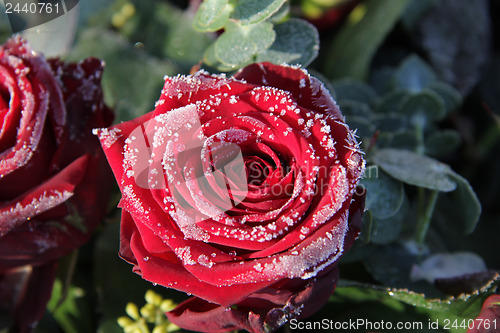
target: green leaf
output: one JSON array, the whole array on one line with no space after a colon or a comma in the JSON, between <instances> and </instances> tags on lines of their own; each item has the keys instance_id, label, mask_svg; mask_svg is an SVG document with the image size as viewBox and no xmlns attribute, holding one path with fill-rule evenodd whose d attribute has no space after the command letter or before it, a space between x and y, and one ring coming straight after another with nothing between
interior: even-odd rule
<instances>
[{"instance_id":1,"label":"green leaf","mask_svg":"<svg viewBox=\"0 0 500 333\"><path fill-rule=\"evenodd\" d=\"M232 19L238 20L240 24L245 25L257 23L265 20L269 18L280 9L287 0L260 0L258 1L236 1L234 10L231 16Z\"/></svg>"},{"instance_id":2,"label":"green leaf","mask_svg":"<svg viewBox=\"0 0 500 333\"><path fill-rule=\"evenodd\" d=\"M382 114L391 113L396 113L400 112L402 105L409 99L410 95L407 91L401 90L397 90L384 95L375 110L376 113L384 113Z\"/></svg>"},{"instance_id":3,"label":"green leaf","mask_svg":"<svg viewBox=\"0 0 500 333\"><path fill-rule=\"evenodd\" d=\"M401 131L407 128L407 118L400 114L396 113L388 113L386 114L377 114L373 119L373 123L376 128L381 131L388 132L394 132Z\"/></svg>"},{"instance_id":4,"label":"green leaf","mask_svg":"<svg viewBox=\"0 0 500 333\"><path fill-rule=\"evenodd\" d=\"M403 184L391 177L381 170L370 168L370 174L362 179L360 183L367 192L366 200L365 204L366 208L372 212L373 216L379 219L386 219L396 214L399 210L403 202L404 194ZM376 172L372 172L372 170L376 170Z\"/></svg>"},{"instance_id":5,"label":"green leaf","mask_svg":"<svg viewBox=\"0 0 500 333\"><path fill-rule=\"evenodd\" d=\"M275 26L276 38L273 44L265 51L257 55L256 61L260 62L267 61L277 64L284 64L308 66L317 56L319 48L319 36L315 27L309 23L300 19L292 18L283 23L279 24Z\"/></svg>"},{"instance_id":6,"label":"green leaf","mask_svg":"<svg viewBox=\"0 0 500 333\"><path fill-rule=\"evenodd\" d=\"M204 0L200 5L195 15L193 23L193 28L201 32L205 32L216 31L223 28L228 22L232 9L232 7L228 4L228 0Z\"/></svg>"},{"instance_id":7,"label":"green leaf","mask_svg":"<svg viewBox=\"0 0 500 333\"><path fill-rule=\"evenodd\" d=\"M388 218L381 219L373 216L371 210L366 211L363 216L363 225L361 235L362 239L367 243L378 244L389 244L398 240L403 230L403 226L408 223L406 216L409 209L409 204L403 195L403 202L396 214ZM363 252L366 254L367 250Z\"/></svg>"},{"instance_id":8,"label":"green leaf","mask_svg":"<svg viewBox=\"0 0 500 333\"><path fill-rule=\"evenodd\" d=\"M271 46L275 39L276 35L273 29L273 25L267 21L261 23L245 26L238 25L233 23L228 25L225 32L216 40L214 47L214 54L216 59L226 66L233 67L237 67L251 60L257 53L265 50Z\"/></svg>"},{"instance_id":9,"label":"green leaf","mask_svg":"<svg viewBox=\"0 0 500 333\"><path fill-rule=\"evenodd\" d=\"M461 317L475 318L479 313L482 304L489 295L493 294L500 284L500 276L497 274L494 278L474 294L465 294L458 297L443 300L439 299L431 299L422 294L420 294L406 290L393 290L391 296L401 301L416 307L427 309L430 312L441 312L455 315Z\"/></svg>"},{"instance_id":10,"label":"green leaf","mask_svg":"<svg viewBox=\"0 0 500 333\"><path fill-rule=\"evenodd\" d=\"M357 13L359 15L359 10L365 11L360 21L349 20L338 33L330 49L326 58L326 74L331 78L353 77L360 80L366 79L368 74L371 61L375 53L404 11L410 0L379 0L375 1L367 1L360 6Z\"/></svg>"},{"instance_id":11,"label":"green leaf","mask_svg":"<svg viewBox=\"0 0 500 333\"><path fill-rule=\"evenodd\" d=\"M414 130L403 130L392 134L390 145L391 148L402 149L410 151L415 151L418 146L418 140L416 134Z\"/></svg>"},{"instance_id":12,"label":"green leaf","mask_svg":"<svg viewBox=\"0 0 500 333\"><path fill-rule=\"evenodd\" d=\"M404 223L404 214L398 213L395 215L385 219L381 219L374 217L372 222L371 235L370 239L372 243L377 244L389 244L398 240L403 229Z\"/></svg>"},{"instance_id":13,"label":"green leaf","mask_svg":"<svg viewBox=\"0 0 500 333\"><path fill-rule=\"evenodd\" d=\"M462 97L460 93L456 89L449 85L443 82L437 81L428 85L427 88L436 93L440 96L445 106L447 114L448 113L456 109L457 109L462 102Z\"/></svg>"},{"instance_id":14,"label":"green leaf","mask_svg":"<svg viewBox=\"0 0 500 333\"><path fill-rule=\"evenodd\" d=\"M171 15L174 8L169 8L170 14L168 15L162 15L166 21L168 17L168 27L166 34L165 41L162 43L163 49L162 53L170 59L182 64L189 68L198 63L203 57L205 51L213 40L207 35L209 34L200 33L193 28L191 19L193 18L189 12L183 12L179 10L175 15Z\"/></svg>"},{"instance_id":15,"label":"green leaf","mask_svg":"<svg viewBox=\"0 0 500 333\"><path fill-rule=\"evenodd\" d=\"M69 60L79 60L91 56L103 59L106 63L102 81L106 103L114 108L118 121L133 119L154 109L154 103L158 99L164 82L163 77L177 73L177 69L170 63L151 56L140 49L133 47L117 34L107 30L97 29L89 29L82 32L77 43L69 56Z\"/></svg>"},{"instance_id":16,"label":"green leaf","mask_svg":"<svg viewBox=\"0 0 500 333\"><path fill-rule=\"evenodd\" d=\"M395 87L414 93L419 92L430 84L437 80L434 71L422 60L417 56L411 55L402 62L396 72L394 78L394 83Z\"/></svg>"},{"instance_id":17,"label":"green leaf","mask_svg":"<svg viewBox=\"0 0 500 333\"><path fill-rule=\"evenodd\" d=\"M460 135L454 130L443 130L441 131L437 131L431 134L425 141L425 151L427 155L436 156L442 156L450 153L457 149L461 141Z\"/></svg>"},{"instance_id":18,"label":"green leaf","mask_svg":"<svg viewBox=\"0 0 500 333\"><path fill-rule=\"evenodd\" d=\"M456 212L456 222L460 225L467 235L473 232L476 226L482 211L481 204L476 194L468 181L463 177L454 171L450 171L450 177L456 182L458 186L456 190L450 194L455 204Z\"/></svg>"},{"instance_id":19,"label":"green leaf","mask_svg":"<svg viewBox=\"0 0 500 333\"><path fill-rule=\"evenodd\" d=\"M386 172L393 177L401 181L411 185L444 192L449 192L457 189L457 182L451 177L452 171L449 166L432 158L406 150L386 148L376 151L373 157L373 161L378 165Z\"/></svg>"},{"instance_id":20,"label":"green leaf","mask_svg":"<svg viewBox=\"0 0 500 333\"><path fill-rule=\"evenodd\" d=\"M63 283L57 278L54 283L51 300L49 302L47 306L48 309L52 314L57 323L68 333L77 333L83 331L92 331L92 317L91 306L89 301L89 297L84 289L78 286L70 285L64 299L62 299L64 290Z\"/></svg>"},{"instance_id":21,"label":"green leaf","mask_svg":"<svg viewBox=\"0 0 500 333\"><path fill-rule=\"evenodd\" d=\"M405 245L398 243L392 243L394 244L372 246L372 250L368 252L366 259L366 267L372 275L374 279L380 282L387 287L396 288L408 288L422 292L426 292L426 294L436 296L442 294L432 285L424 281L413 282L410 278L410 272L412 267L417 261L417 255L409 250Z\"/></svg>"},{"instance_id":22,"label":"green leaf","mask_svg":"<svg viewBox=\"0 0 500 333\"><path fill-rule=\"evenodd\" d=\"M406 331L411 332L434 332L438 333L451 332L466 332L466 329L450 327L456 318L459 324L464 320L475 319L479 314L482 305L487 298L494 293L499 284L498 276L474 294L467 294L457 297L437 298L406 289L381 287L381 286L350 281L340 280L328 306L338 304L337 311L330 309L328 313L334 313L339 311L343 314L338 320L346 320L346 315L354 321L359 320L359 313L363 313L363 319L369 319L375 321L382 319L387 323L394 323L402 320L403 316L412 316L403 320L412 324L412 328ZM358 330L353 332L366 332L366 330ZM444 328L445 323L449 323L447 329Z\"/></svg>"},{"instance_id":23,"label":"green leaf","mask_svg":"<svg viewBox=\"0 0 500 333\"><path fill-rule=\"evenodd\" d=\"M346 121L351 129L356 131L356 135L357 135L361 138L371 138L375 132L376 130L371 121L365 117L359 116L353 115L355 116L346 116Z\"/></svg>"},{"instance_id":24,"label":"green leaf","mask_svg":"<svg viewBox=\"0 0 500 333\"><path fill-rule=\"evenodd\" d=\"M337 102L346 100L350 100L364 103L369 104L374 100L375 100L377 96L374 90L369 86L361 82L355 80L349 79L344 79L333 82L333 86L335 95Z\"/></svg>"},{"instance_id":25,"label":"green leaf","mask_svg":"<svg viewBox=\"0 0 500 333\"><path fill-rule=\"evenodd\" d=\"M435 93L430 90L422 90L421 92L411 95L406 102L402 104L400 112L409 116L411 122L418 126L423 122L427 123L442 120L446 113L444 104L441 98Z\"/></svg>"},{"instance_id":26,"label":"green leaf","mask_svg":"<svg viewBox=\"0 0 500 333\"><path fill-rule=\"evenodd\" d=\"M339 102L339 105L340 109L344 115L349 116L357 116L366 118L367 120L371 120L374 116L372 111L368 104L363 103L361 102L350 100L346 100Z\"/></svg>"}]
</instances>

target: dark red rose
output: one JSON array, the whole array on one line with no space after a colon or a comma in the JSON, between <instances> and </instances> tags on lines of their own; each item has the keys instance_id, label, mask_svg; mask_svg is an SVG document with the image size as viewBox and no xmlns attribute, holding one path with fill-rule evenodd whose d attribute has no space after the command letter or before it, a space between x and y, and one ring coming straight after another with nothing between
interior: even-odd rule
<instances>
[{"instance_id":1,"label":"dark red rose","mask_svg":"<svg viewBox=\"0 0 500 333\"><path fill-rule=\"evenodd\" d=\"M103 66L101 60L89 58L78 63L64 63L56 59L47 60L32 50L26 42L18 36L7 41L0 49L0 290L21 290L38 286L39 294L49 297L54 274L55 260L65 255L88 240L92 231L100 221L106 208L106 199L111 185L109 179L111 173L100 148L99 142L92 133L92 128L110 125L113 117L111 111L104 105L100 83ZM0 309L11 311L22 327L30 327L43 313L46 300L38 302L41 308L28 314L20 312L26 295L13 295L16 303L2 302ZM23 278L18 280L19 285L15 286L13 276L19 276L21 271ZM40 315L32 315L35 311Z\"/></svg>"},{"instance_id":2,"label":"dark red rose","mask_svg":"<svg viewBox=\"0 0 500 333\"><path fill-rule=\"evenodd\" d=\"M474 322L474 326L469 325L468 333L495 333L500 331L500 295L493 295L488 297L484 303L481 312Z\"/></svg>"},{"instance_id":3,"label":"dark red rose","mask_svg":"<svg viewBox=\"0 0 500 333\"><path fill-rule=\"evenodd\" d=\"M167 314L171 321L185 328L210 332L243 329L254 332L276 329L290 318L309 315L324 304L335 287L338 259L350 246L359 233L365 198L355 192L364 168L364 162L353 133L349 129L333 99L320 81L298 68L264 63L248 66L231 78L199 72L188 76L168 77L154 111L136 119L97 132L122 193L121 249L119 254L134 266L134 271L151 282L186 292L195 296Z\"/></svg>"}]
</instances>

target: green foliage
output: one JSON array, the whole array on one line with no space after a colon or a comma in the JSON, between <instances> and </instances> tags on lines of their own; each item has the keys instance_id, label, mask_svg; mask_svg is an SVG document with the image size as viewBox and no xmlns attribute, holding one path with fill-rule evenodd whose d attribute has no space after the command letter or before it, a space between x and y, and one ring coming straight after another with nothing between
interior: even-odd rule
<instances>
[{"instance_id":1,"label":"green foliage","mask_svg":"<svg viewBox=\"0 0 500 333\"><path fill-rule=\"evenodd\" d=\"M266 61L280 64L287 63L308 66L317 55L319 47L319 40L317 31L312 25L303 20L297 18L285 20L290 7L284 0L248 1L228 1L210 0L202 3L193 20L193 26L197 31L205 32L222 31L221 35L207 48L203 57L203 62L222 71L233 71L255 61L259 62Z\"/></svg>"},{"instance_id":2,"label":"green foliage","mask_svg":"<svg viewBox=\"0 0 500 333\"><path fill-rule=\"evenodd\" d=\"M386 172L396 179L408 184L437 191L448 192L455 190L458 186L450 177L451 170L449 166L429 157L406 150L388 148L384 148L376 151L372 157L375 164L379 166Z\"/></svg>"},{"instance_id":3,"label":"green foliage","mask_svg":"<svg viewBox=\"0 0 500 333\"><path fill-rule=\"evenodd\" d=\"M228 23L231 12L231 7L228 2L228 0L208 0L203 2L202 2L194 18L193 27L197 30L201 32L212 32L221 29Z\"/></svg>"},{"instance_id":4,"label":"green foliage","mask_svg":"<svg viewBox=\"0 0 500 333\"><path fill-rule=\"evenodd\" d=\"M440 160L454 152L461 142L461 138L455 129L441 128L440 124L460 106L462 97L454 88L442 82L428 65L414 54L402 60L398 68L387 68L374 73L370 81L374 86L350 78L333 81L334 95L350 126L356 129L367 154L368 167L361 185L367 190L366 207L361 235L361 241L346 258L346 264L362 263L367 270L367 274L385 286L399 289L382 291L391 298L416 307L431 320L447 318L472 318L477 314L486 294L493 292L498 284L497 279L487 291L483 290L457 300L439 300L446 295L433 285L423 281L414 281L410 279L411 268L434 251L444 251L441 240L435 238L440 227L433 224L435 215L446 216L447 220L454 221L452 227L467 235L474 230L481 212L481 206L475 193L466 179ZM367 295L376 296L378 302L385 298L375 290L382 287L366 286ZM346 294L360 292L356 286Z\"/></svg>"},{"instance_id":5,"label":"green foliage","mask_svg":"<svg viewBox=\"0 0 500 333\"><path fill-rule=\"evenodd\" d=\"M242 25L246 25L258 23L270 18L274 14L283 6L286 0L272 0L250 1L243 1L239 0L241 1L236 1L235 8L231 16L231 18L237 21Z\"/></svg>"},{"instance_id":6,"label":"green foliage","mask_svg":"<svg viewBox=\"0 0 500 333\"><path fill-rule=\"evenodd\" d=\"M273 44L268 48L257 54L256 59L257 62L267 61L280 64L285 64L308 66L317 56L319 48L319 38L317 30L310 24L303 20L292 18L284 22L275 26L276 38Z\"/></svg>"},{"instance_id":7,"label":"green foliage","mask_svg":"<svg viewBox=\"0 0 500 333\"><path fill-rule=\"evenodd\" d=\"M102 81L107 104L114 107L118 120L127 120L135 118L154 109L154 103L158 98L163 82L164 75L176 73L176 68L172 63L158 59L148 54L141 49L130 45L120 36L115 33L105 30L98 29L85 31L80 37L78 43L73 49L68 58L72 60L80 59L90 56L98 57L104 60L106 65ZM102 45L106 45L105 49ZM133 77L130 73L134 73Z\"/></svg>"},{"instance_id":8,"label":"green foliage","mask_svg":"<svg viewBox=\"0 0 500 333\"><path fill-rule=\"evenodd\" d=\"M169 311L175 308L176 304L171 299L163 299L163 297L149 289L145 294L146 304L139 309L135 303L129 302L126 307L125 310L128 316L122 316L117 319L118 324L122 327L125 333L150 333L150 327L153 326L152 333L165 333L178 331L180 329L174 324L169 322L165 314L165 312Z\"/></svg>"}]
</instances>

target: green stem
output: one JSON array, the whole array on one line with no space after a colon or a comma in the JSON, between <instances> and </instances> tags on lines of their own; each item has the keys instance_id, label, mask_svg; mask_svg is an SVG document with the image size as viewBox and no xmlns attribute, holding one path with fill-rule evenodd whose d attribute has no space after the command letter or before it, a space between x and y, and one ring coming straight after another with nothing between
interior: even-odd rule
<instances>
[{"instance_id":1,"label":"green stem","mask_svg":"<svg viewBox=\"0 0 500 333\"><path fill-rule=\"evenodd\" d=\"M424 244L425 240L430 224L435 207L438 197L439 191L435 190L431 191L430 196L428 200L424 211L424 204L425 196L423 192L425 190L419 187L419 209L417 219L416 238L416 242L421 245Z\"/></svg>"}]
</instances>

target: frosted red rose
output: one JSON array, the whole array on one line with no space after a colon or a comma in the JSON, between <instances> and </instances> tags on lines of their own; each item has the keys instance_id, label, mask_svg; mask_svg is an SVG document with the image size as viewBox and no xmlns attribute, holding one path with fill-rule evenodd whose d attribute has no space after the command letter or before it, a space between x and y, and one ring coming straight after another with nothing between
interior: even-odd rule
<instances>
[{"instance_id":1,"label":"frosted red rose","mask_svg":"<svg viewBox=\"0 0 500 333\"><path fill-rule=\"evenodd\" d=\"M97 140L92 134L92 128L98 126L109 126L112 121L112 112L104 105L100 81L103 67L100 60L90 58L78 63L64 63L56 59L46 60L43 56L32 51L27 43L19 37L13 37L0 47L0 312L7 311L16 326L12 331L21 332L27 331L42 316L51 293L52 283L55 276L56 260L87 241L105 212L108 191L112 184L109 180L110 172Z\"/></svg>"},{"instance_id":2,"label":"frosted red rose","mask_svg":"<svg viewBox=\"0 0 500 333\"><path fill-rule=\"evenodd\" d=\"M168 314L169 319L183 328L208 332L241 329L258 332L275 329L291 318L307 316L320 308L327 300L336 285L338 259L358 235L365 198L356 194L356 187L364 168L364 162L355 139L332 98L321 82L300 69L263 63L248 66L231 78L199 72L189 76L168 77L154 111L136 119L97 132L122 192L121 256L134 265L134 270L146 280L195 295Z\"/></svg>"}]
</instances>

